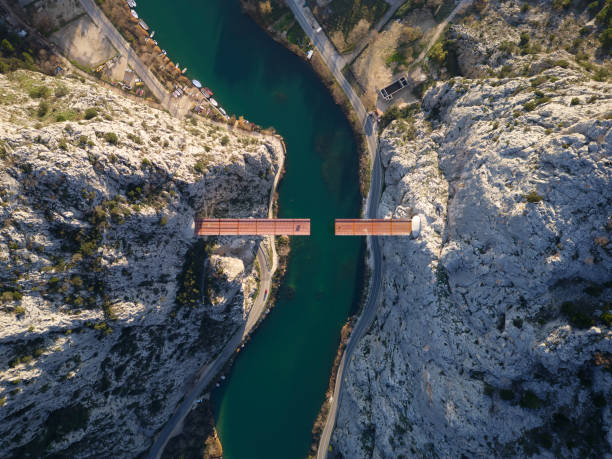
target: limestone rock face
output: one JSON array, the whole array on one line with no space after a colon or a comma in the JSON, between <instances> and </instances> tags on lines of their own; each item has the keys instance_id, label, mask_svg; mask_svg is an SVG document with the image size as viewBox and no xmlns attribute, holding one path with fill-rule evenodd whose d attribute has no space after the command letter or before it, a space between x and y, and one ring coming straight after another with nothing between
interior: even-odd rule
<instances>
[{"instance_id":1,"label":"limestone rock face","mask_svg":"<svg viewBox=\"0 0 612 459\"><path fill-rule=\"evenodd\" d=\"M606 457L612 447L612 319L612 142L612 85L585 79L581 73L556 67L531 78L468 80L459 78L436 86L425 95L421 110L412 119L395 121L381 134L381 150L386 176L378 217L402 217L420 214L426 219L420 238L383 238L383 292L375 322L348 364L347 379L331 444L344 457L528 457Z\"/></svg>"},{"instance_id":2,"label":"limestone rock face","mask_svg":"<svg viewBox=\"0 0 612 459\"><path fill-rule=\"evenodd\" d=\"M254 239L217 238L196 242L191 229L193 215L255 217L267 216L274 179L284 158L281 142L273 137L228 130L200 119L177 120L167 114L76 78L53 78L22 70L0 78L0 376L0 457L48 454L69 457L93 457L103 451L107 457L135 457L150 446L153 434L164 424L181 398L188 379L220 349L232 333L244 321L257 289L253 266L257 245Z\"/></svg>"}]
</instances>

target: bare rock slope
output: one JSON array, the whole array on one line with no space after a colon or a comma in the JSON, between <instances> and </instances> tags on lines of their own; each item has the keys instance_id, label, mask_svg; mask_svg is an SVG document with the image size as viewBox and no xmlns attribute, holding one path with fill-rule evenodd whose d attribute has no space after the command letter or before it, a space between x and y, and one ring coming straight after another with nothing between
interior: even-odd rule
<instances>
[{"instance_id":1,"label":"bare rock slope","mask_svg":"<svg viewBox=\"0 0 612 459\"><path fill-rule=\"evenodd\" d=\"M612 310L612 85L587 79L581 71L533 64L531 76L471 80L459 78L437 85L426 94L420 109L411 118L394 121L381 136L381 152L386 174L379 217L407 217L422 213L426 222L420 239L383 238L383 294L375 322L348 366L347 381L332 442L334 451L346 457L603 457L612 453Z\"/></svg>"},{"instance_id":2,"label":"bare rock slope","mask_svg":"<svg viewBox=\"0 0 612 459\"><path fill-rule=\"evenodd\" d=\"M266 217L275 176L282 165L283 149L278 138L229 130L200 119L180 120L75 77L53 78L20 70L0 79L0 457L52 455L66 457L133 457L149 448L153 434L163 425L182 396L185 382L201 365L209 361L244 320L257 289L257 271L254 267L257 239L194 241L191 224L194 215Z\"/></svg>"}]
</instances>

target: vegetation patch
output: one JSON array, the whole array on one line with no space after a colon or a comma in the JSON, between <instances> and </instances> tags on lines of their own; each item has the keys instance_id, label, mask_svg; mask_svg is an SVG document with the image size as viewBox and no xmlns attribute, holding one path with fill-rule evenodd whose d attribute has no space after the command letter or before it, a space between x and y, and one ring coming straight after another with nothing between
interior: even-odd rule
<instances>
[{"instance_id":1,"label":"vegetation patch","mask_svg":"<svg viewBox=\"0 0 612 459\"><path fill-rule=\"evenodd\" d=\"M199 238L188 250L185 256L185 260L182 271L178 274L177 281L178 289L175 302L178 307L188 306L192 308L202 304L202 290L204 286L205 265L212 249L212 245Z\"/></svg>"}]
</instances>

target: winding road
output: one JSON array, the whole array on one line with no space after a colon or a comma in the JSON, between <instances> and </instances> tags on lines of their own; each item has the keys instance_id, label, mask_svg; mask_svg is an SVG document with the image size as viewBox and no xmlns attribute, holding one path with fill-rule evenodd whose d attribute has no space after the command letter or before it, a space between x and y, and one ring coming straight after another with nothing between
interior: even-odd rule
<instances>
[{"instance_id":1,"label":"winding road","mask_svg":"<svg viewBox=\"0 0 612 459\"><path fill-rule=\"evenodd\" d=\"M167 423L157 436L155 441L148 454L148 459L159 459L168 441L178 429L187 415L201 395L205 388L210 384L214 377L218 374L240 346L245 338L254 327L265 310L267 297L265 292L271 290L272 275L276 268L276 258L269 261L266 256L262 241L258 249L257 257L260 267L260 273L261 277L258 294L248 315L245 325L238 330L225 345L214 360L200 369L196 385L185 394L183 400Z\"/></svg>"}]
</instances>

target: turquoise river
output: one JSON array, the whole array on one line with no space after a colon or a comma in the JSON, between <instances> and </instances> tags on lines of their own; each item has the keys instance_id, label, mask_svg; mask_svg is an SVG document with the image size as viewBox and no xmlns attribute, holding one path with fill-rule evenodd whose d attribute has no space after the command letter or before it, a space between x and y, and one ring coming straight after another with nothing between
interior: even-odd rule
<instances>
[{"instance_id":1,"label":"turquoise river","mask_svg":"<svg viewBox=\"0 0 612 459\"><path fill-rule=\"evenodd\" d=\"M275 307L236 360L226 380L213 394L213 406L225 458L304 458L308 453L313 423L322 404L340 337L340 329L357 301L361 280L362 240L333 237L333 218L359 217L361 200L358 183L358 161L355 142L349 124L309 65L274 41L242 12L238 0L188 0L177 3L160 0L140 0L137 11L156 33L155 37L174 62L188 67L188 76L199 80L215 92L215 97L228 113L240 115L262 126L274 126L287 144L286 173L279 187L279 217L312 218L311 237L292 239L287 273L280 288Z\"/></svg>"}]
</instances>

